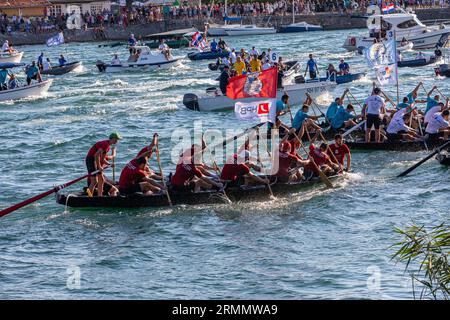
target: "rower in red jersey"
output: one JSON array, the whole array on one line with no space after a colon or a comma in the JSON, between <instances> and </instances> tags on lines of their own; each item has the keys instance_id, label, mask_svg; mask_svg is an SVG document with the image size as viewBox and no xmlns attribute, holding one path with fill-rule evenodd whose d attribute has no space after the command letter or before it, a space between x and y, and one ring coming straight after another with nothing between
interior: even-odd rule
<instances>
[{"instance_id":1,"label":"rower in red jersey","mask_svg":"<svg viewBox=\"0 0 450 320\"><path fill-rule=\"evenodd\" d=\"M336 134L334 138L335 138L335 143L330 145L327 152L330 157L333 154L342 167L344 167L344 159L346 159L346 171L350 171L351 167L351 155L349 147L343 142L343 139L341 134Z\"/></svg>"},{"instance_id":2,"label":"rower in red jersey","mask_svg":"<svg viewBox=\"0 0 450 320\"><path fill-rule=\"evenodd\" d=\"M333 162L327 154L328 145L326 143L322 143L319 148L315 147L314 142L313 144L314 139L313 139L310 146L309 147L310 152L309 154L319 168L324 174L329 175L333 174L336 170L339 170L339 165ZM313 171L317 174L318 174L315 169L315 168L311 171Z\"/></svg>"},{"instance_id":3,"label":"rower in red jersey","mask_svg":"<svg viewBox=\"0 0 450 320\"><path fill-rule=\"evenodd\" d=\"M136 159L140 157L144 157L147 159L147 163L152 156L154 148L156 144L156 142L158 135L157 133L154 133L152 141L149 146L146 146L141 149L138 153L136 157ZM153 179L158 180L162 180L162 178L160 174L156 174L148 165L144 168L147 173L147 177Z\"/></svg>"},{"instance_id":4,"label":"rower in red jersey","mask_svg":"<svg viewBox=\"0 0 450 320\"><path fill-rule=\"evenodd\" d=\"M119 187L120 193L125 195L132 194L137 192L141 192L145 195L150 195L161 190L161 188L157 187L150 178L147 177L147 172L144 170L147 165L147 161L145 157L139 157L129 162L124 168L121 173L119 181Z\"/></svg>"},{"instance_id":5,"label":"rower in red jersey","mask_svg":"<svg viewBox=\"0 0 450 320\"><path fill-rule=\"evenodd\" d=\"M214 187L221 189L223 184L215 181L207 176L202 172L206 170L202 163L198 163L197 155L204 149L197 145L193 145L191 148L183 152L177 165L175 174L171 177L171 183L174 189L178 191L189 191L194 190L194 192L198 192L202 190L208 190Z\"/></svg>"},{"instance_id":6,"label":"rower in red jersey","mask_svg":"<svg viewBox=\"0 0 450 320\"><path fill-rule=\"evenodd\" d=\"M255 164L250 161L250 152L244 149L240 154L234 154L228 159L226 164L223 166L221 174L220 179L227 182L227 186L238 186L243 185L247 186L251 184L267 184L269 181L256 175L250 171L252 169L260 173L261 168Z\"/></svg>"},{"instance_id":7,"label":"rower in red jersey","mask_svg":"<svg viewBox=\"0 0 450 320\"><path fill-rule=\"evenodd\" d=\"M274 168L278 165L276 176L279 182L290 182L297 181L301 180L303 176L300 168L308 165L310 160L303 160L295 155L291 153L291 144L287 140L289 135L286 135L280 143L279 148L275 153L275 159L278 159L278 164L274 164Z\"/></svg>"},{"instance_id":8,"label":"rower in red jersey","mask_svg":"<svg viewBox=\"0 0 450 320\"><path fill-rule=\"evenodd\" d=\"M116 145L121 138L118 133L111 133L108 140L103 140L96 143L90 148L88 152L85 160L87 169L89 174L95 171L99 170L103 170L106 166L111 165L107 160L111 160L116 157L115 148L112 155L107 155L111 148L111 145ZM114 195L117 191L112 182L108 181L102 172L100 172L92 176L91 176L89 180L88 195L92 196L94 193L94 189L97 184L97 192L98 196L102 196L105 182L111 187L110 191L110 195Z\"/></svg>"}]
</instances>

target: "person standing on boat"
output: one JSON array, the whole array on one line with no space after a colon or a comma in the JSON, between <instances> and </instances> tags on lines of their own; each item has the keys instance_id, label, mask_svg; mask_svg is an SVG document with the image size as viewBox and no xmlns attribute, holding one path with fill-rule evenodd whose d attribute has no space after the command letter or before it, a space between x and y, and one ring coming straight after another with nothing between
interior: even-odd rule
<instances>
[{"instance_id":1,"label":"person standing on boat","mask_svg":"<svg viewBox=\"0 0 450 320\"><path fill-rule=\"evenodd\" d=\"M449 118L449 114L450 114L449 110L445 110L441 113L437 113L433 115L430 119L426 128L425 133L429 135L429 139L437 139L443 135L445 141L446 139L447 141L450 131Z\"/></svg>"},{"instance_id":2,"label":"person standing on boat","mask_svg":"<svg viewBox=\"0 0 450 320\"><path fill-rule=\"evenodd\" d=\"M10 72L6 69L8 68L2 68L0 71L0 91L9 89L6 83L7 79L10 75Z\"/></svg>"},{"instance_id":3,"label":"person standing on boat","mask_svg":"<svg viewBox=\"0 0 450 320\"><path fill-rule=\"evenodd\" d=\"M30 66L26 69L26 73L27 77L26 80L28 85L31 85L32 80L37 80L38 82L42 82L42 80L39 68L36 66L36 62L34 61L32 61L31 66Z\"/></svg>"},{"instance_id":4,"label":"person standing on boat","mask_svg":"<svg viewBox=\"0 0 450 320\"><path fill-rule=\"evenodd\" d=\"M370 143L370 133L373 126L375 129L375 142L378 143L381 141L380 127L381 123L381 114L385 114L385 101L380 95L381 91L377 86L373 91L372 95L368 97L365 101L363 108L363 112L366 118L366 128L365 141Z\"/></svg>"},{"instance_id":5,"label":"person standing on boat","mask_svg":"<svg viewBox=\"0 0 450 320\"><path fill-rule=\"evenodd\" d=\"M346 159L346 165L345 169L347 172L350 171L351 167L351 155L349 147L343 142L343 138L341 134L336 134L334 138L335 142L329 146L327 152L330 157L333 158L332 155L334 155L334 156L341 166L342 167L344 167L344 159Z\"/></svg>"},{"instance_id":6,"label":"person standing on boat","mask_svg":"<svg viewBox=\"0 0 450 320\"><path fill-rule=\"evenodd\" d=\"M129 195L137 192L141 192L145 195L150 195L161 191L161 188L155 185L151 179L147 177L147 173L145 169L147 166L147 159L144 157L140 157L129 162L123 169L120 176L119 183L119 190L121 194Z\"/></svg>"},{"instance_id":7,"label":"person standing on boat","mask_svg":"<svg viewBox=\"0 0 450 320\"><path fill-rule=\"evenodd\" d=\"M215 39L215 37L210 44L211 53L212 52L218 52L218 44Z\"/></svg>"},{"instance_id":8,"label":"person standing on boat","mask_svg":"<svg viewBox=\"0 0 450 320\"><path fill-rule=\"evenodd\" d=\"M134 47L137 43L137 41L134 35L135 34L130 34L130 36L128 40L128 44L130 47Z\"/></svg>"},{"instance_id":9,"label":"person standing on boat","mask_svg":"<svg viewBox=\"0 0 450 320\"><path fill-rule=\"evenodd\" d=\"M260 72L262 69L262 65L260 60L259 60L257 55L253 55L250 61L250 64L251 72Z\"/></svg>"},{"instance_id":10,"label":"person standing on boat","mask_svg":"<svg viewBox=\"0 0 450 320\"><path fill-rule=\"evenodd\" d=\"M246 73L246 67L245 63L240 56L237 56L236 61L233 65L234 70L236 71L237 75L241 75Z\"/></svg>"},{"instance_id":11,"label":"person standing on boat","mask_svg":"<svg viewBox=\"0 0 450 320\"><path fill-rule=\"evenodd\" d=\"M38 57L37 61L37 65L40 70L43 70L44 54L42 51L41 53Z\"/></svg>"},{"instance_id":12,"label":"person standing on boat","mask_svg":"<svg viewBox=\"0 0 450 320\"><path fill-rule=\"evenodd\" d=\"M85 160L88 173L90 174L95 171L99 170L103 170L107 165L110 165L108 161L114 159L116 156L115 148L113 149L113 153L110 155L106 154L110 151L112 145L117 144L121 137L118 133L114 132L109 135L109 139L96 142L89 150L86 156ZM88 181L89 184L88 191L87 190L89 196L93 196L95 187L97 184L97 196L103 196L104 185L107 180L102 171L95 175L90 177Z\"/></svg>"},{"instance_id":13,"label":"person standing on boat","mask_svg":"<svg viewBox=\"0 0 450 320\"><path fill-rule=\"evenodd\" d=\"M59 60L58 58L59 66L64 66L67 62L67 61L63 55L61 53Z\"/></svg>"},{"instance_id":14,"label":"person standing on boat","mask_svg":"<svg viewBox=\"0 0 450 320\"><path fill-rule=\"evenodd\" d=\"M237 58L235 51L235 50L233 47L229 55L230 64L231 63L232 65L236 62Z\"/></svg>"},{"instance_id":15,"label":"person standing on boat","mask_svg":"<svg viewBox=\"0 0 450 320\"><path fill-rule=\"evenodd\" d=\"M345 75L350 73L350 68L348 63L344 61L343 57L342 59L341 57L339 66L338 66L340 71L339 72L340 75Z\"/></svg>"},{"instance_id":16,"label":"person standing on boat","mask_svg":"<svg viewBox=\"0 0 450 320\"><path fill-rule=\"evenodd\" d=\"M13 51L11 46L9 45L9 41L7 40L6 39L2 46L2 52L12 53L12 51Z\"/></svg>"},{"instance_id":17,"label":"person standing on boat","mask_svg":"<svg viewBox=\"0 0 450 320\"><path fill-rule=\"evenodd\" d=\"M225 65L221 74L220 73L219 82L219 86L221 91L223 95L226 95L226 90L229 80L230 76L229 67L228 65Z\"/></svg>"},{"instance_id":18,"label":"person standing on boat","mask_svg":"<svg viewBox=\"0 0 450 320\"><path fill-rule=\"evenodd\" d=\"M308 64L307 65L304 76L305 75L306 77L306 73L308 72L309 69L309 73L310 79L316 79L318 73L318 69L316 61L313 59L313 55L311 54L309 54L309 59L306 64Z\"/></svg>"},{"instance_id":19,"label":"person standing on boat","mask_svg":"<svg viewBox=\"0 0 450 320\"><path fill-rule=\"evenodd\" d=\"M113 58L111 62L111 65L121 65L121 62L117 54L114 54Z\"/></svg>"}]
</instances>

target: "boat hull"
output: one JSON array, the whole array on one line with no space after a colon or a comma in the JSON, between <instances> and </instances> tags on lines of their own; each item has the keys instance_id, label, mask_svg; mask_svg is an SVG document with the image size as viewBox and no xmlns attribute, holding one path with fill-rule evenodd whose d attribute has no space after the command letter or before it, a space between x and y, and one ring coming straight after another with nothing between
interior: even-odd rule
<instances>
[{"instance_id":1,"label":"boat hull","mask_svg":"<svg viewBox=\"0 0 450 320\"><path fill-rule=\"evenodd\" d=\"M224 52L192 52L188 54L188 58L191 60L207 60L221 58L227 57L229 54L228 50Z\"/></svg>"},{"instance_id":2,"label":"boat hull","mask_svg":"<svg viewBox=\"0 0 450 320\"><path fill-rule=\"evenodd\" d=\"M82 65L82 62L78 61L70 63L69 63L63 66L53 67L51 69L43 71L41 71L41 74L50 75L62 75L70 72Z\"/></svg>"},{"instance_id":3,"label":"boat hull","mask_svg":"<svg viewBox=\"0 0 450 320\"><path fill-rule=\"evenodd\" d=\"M235 28L237 29L226 29L226 33L230 36L239 36L256 35L275 34L276 30L273 28L257 28L239 29Z\"/></svg>"},{"instance_id":4,"label":"boat hull","mask_svg":"<svg viewBox=\"0 0 450 320\"><path fill-rule=\"evenodd\" d=\"M216 96L212 95L198 96L194 94L186 94L183 99L183 104L189 109L199 111L229 111L234 110L234 106L236 102L251 102L258 101L265 98L246 98L233 100L225 96L221 95ZM312 97L317 98L326 94L336 86L335 82L326 81L320 82L300 84L287 85L277 91L277 99L280 99L285 92L289 95L291 104L296 105L301 104L306 98L306 93L310 94Z\"/></svg>"},{"instance_id":5,"label":"boat hull","mask_svg":"<svg viewBox=\"0 0 450 320\"><path fill-rule=\"evenodd\" d=\"M390 151L418 151L435 148L441 146L445 141L438 139L433 140L427 140L426 142L427 146L426 147L423 141L387 141L379 143L367 143L363 141L346 141L347 146L352 150L356 150L373 151L377 150Z\"/></svg>"},{"instance_id":6,"label":"boat hull","mask_svg":"<svg viewBox=\"0 0 450 320\"><path fill-rule=\"evenodd\" d=\"M72 207L89 207L93 208L104 207L128 208L151 207L160 207L169 205L167 198L165 194L161 194L146 196L139 194L135 194L127 196L121 195L114 197L102 196L104 197L89 197L83 193L67 194L57 193L56 203ZM170 196L173 204L178 205L182 204L189 205L210 204L225 203L227 201L222 193L214 191L205 191L196 193L190 192L177 192L169 191ZM266 185L263 185L250 188L239 187L226 189L226 195L232 201L267 199L269 192ZM321 180L318 177L314 177L309 180L296 183L275 183L270 186L275 196L286 196L286 193L321 184ZM329 176L329 180L335 180L341 177L341 175Z\"/></svg>"},{"instance_id":7,"label":"boat hull","mask_svg":"<svg viewBox=\"0 0 450 320\"><path fill-rule=\"evenodd\" d=\"M319 31L323 31L323 28L319 26L309 27L311 26L305 27L295 26L286 26L280 28L279 33L289 33L304 32Z\"/></svg>"},{"instance_id":8,"label":"boat hull","mask_svg":"<svg viewBox=\"0 0 450 320\"><path fill-rule=\"evenodd\" d=\"M398 62L398 66L399 68L406 67L420 67L429 65L437 63L443 61L443 58L437 59L435 57L431 57L429 60L425 59L404 60Z\"/></svg>"},{"instance_id":9,"label":"boat hull","mask_svg":"<svg viewBox=\"0 0 450 320\"><path fill-rule=\"evenodd\" d=\"M366 75L366 73L357 73L353 74L350 74L334 76L331 76L330 80L335 80L338 85L348 83L359 80L365 77ZM321 81L326 81L329 79L327 77L323 77L318 79ZM307 82L310 81L309 79Z\"/></svg>"},{"instance_id":10,"label":"boat hull","mask_svg":"<svg viewBox=\"0 0 450 320\"><path fill-rule=\"evenodd\" d=\"M14 89L7 90L3 91L0 91L0 101L15 100L29 97L40 96L47 93L53 81L51 78L47 80L40 83L35 83L29 86L24 86Z\"/></svg>"},{"instance_id":11,"label":"boat hull","mask_svg":"<svg viewBox=\"0 0 450 320\"><path fill-rule=\"evenodd\" d=\"M113 73L128 71L151 71L161 69L168 69L175 66L179 64L181 58L174 59L159 63L137 64L136 63L124 64L116 65L106 64L100 61L96 65L100 72Z\"/></svg>"},{"instance_id":12,"label":"boat hull","mask_svg":"<svg viewBox=\"0 0 450 320\"><path fill-rule=\"evenodd\" d=\"M22 59L23 56L23 52L14 52L11 54L6 54L4 53L0 54L0 63L20 63Z\"/></svg>"}]
</instances>

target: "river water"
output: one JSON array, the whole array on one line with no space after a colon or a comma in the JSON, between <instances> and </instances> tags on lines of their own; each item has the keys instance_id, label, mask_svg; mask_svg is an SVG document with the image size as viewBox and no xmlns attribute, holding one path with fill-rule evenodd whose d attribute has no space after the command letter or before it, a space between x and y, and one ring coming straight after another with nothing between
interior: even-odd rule
<instances>
[{"instance_id":1,"label":"river water","mask_svg":"<svg viewBox=\"0 0 450 320\"><path fill-rule=\"evenodd\" d=\"M430 225L449 220L448 207L449 178L447 170L432 159L404 179L393 178L427 153L370 152L353 154L353 173L330 190L318 186L271 201L204 206L180 206L173 208L123 210L65 209L51 196L0 219L0 298L104 299L111 298L190 298L361 299L412 299L411 281L402 266L389 259L395 249L389 247L400 239L393 230L394 226L404 227L413 222ZM43 50L54 60L62 52L71 60L82 60L85 68L55 80L48 96L44 98L2 103L0 118L0 168L2 175L0 186L0 207L5 207L84 174L84 157L90 145L117 129L124 137L118 148L117 167L122 167L150 138L154 131L159 132L162 158L166 172L175 168L169 161L172 129L177 128L192 130L194 121L201 121L205 129L232 129L236 131L249 125L236 120L232 112L202 113L188 110L181 105L183 94L189 92L199 93L215 83L217 73L207 70L208 61L194 62L184 59L179 67L166 71L107 75L98 73L95 66L96 59L110 60L114 51L126 56L125 48L100 48L95 43L76 43L54 48L42 46L22 46L27 63ZM226 38L228 44L238 49L242 47L272 48L287 60L296 59L306 61L308 53L314 52L321 67L330 62L337 64L339 57L345 57L354 71L366 71L363 58L340 47L348 34L363 34L363 29L302 34ZM444 93L450 93L449 79L435 79L432 66L421 68L400 70L402 95L411 90L420 79L429 89L435 82ZM372 73L368 78L350 85L351 90L361 102L370 92ZM345 87L339 86L331 95L340 95ZM174 50L174 55L185 55L189 50ZM394 97L396 88L386 88ZM330 95L322 104L332 101Z\"/></svg>"}]
</instances>

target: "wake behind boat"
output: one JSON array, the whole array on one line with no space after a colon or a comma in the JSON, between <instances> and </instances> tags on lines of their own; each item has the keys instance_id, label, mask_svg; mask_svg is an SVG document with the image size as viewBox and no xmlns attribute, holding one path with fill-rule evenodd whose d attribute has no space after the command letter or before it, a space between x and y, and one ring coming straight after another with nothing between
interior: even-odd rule
<instances>
[{"instance_id":1,"label":"wake behind boat","mask_svg":"<svg viewBox=\"0 0 450 320\"><path fill-rule=\"evenodd\" d=\"M113 72L121 72L131 70L144 70L167 69L176 65L179 63L180 58L175 58L169 53L165 54L161 52L155 53L151 51L149 47L145 46L133 46L133 50L125 63L121 62L117 55L113 58L112 62L108 64L102 61L97 61L96 65L99 71L108 73Z\"/></svg>"}]
</instances>

